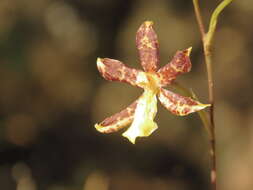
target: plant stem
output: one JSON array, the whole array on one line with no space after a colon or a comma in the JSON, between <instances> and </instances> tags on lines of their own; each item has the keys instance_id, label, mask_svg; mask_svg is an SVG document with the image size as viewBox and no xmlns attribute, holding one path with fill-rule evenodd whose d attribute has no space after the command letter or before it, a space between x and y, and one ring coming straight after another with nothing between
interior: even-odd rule
<instances>
[{"instance_id":1,"label":"plant stem","mask_svg":"<svg viewBox=\"0 0 253 190\"><path fill-rule=\"evenodd\" d=\"M216 146L215 148L216 142L215 130L214 111L214 84L213 79L212 58L212 45L213 39L216 29L218 18L220 14L226 6L230 4L233 0L223 0L216 8L212 14L210 21L210 22L207 34L205 31L205 28L203 24L203 20L201 14L199 6L199 1L197 0L193 0L193 3L196 17L199 28L201 34L203 47L204 51L205 61L207 70L208 86L208 90L210 107L209 114L210 118L210 122L208 123L209 133L210 150L211 166L211 182L212 190L216 190L216 182L217 184L216 175ZM203 118L201 118L205 126L208 124L203 119Z\"/></svg>"},{"instance_id":2,"label":"plant stem","mask_svg":"<svg viewBox=\"0 0 253 190\"><path fill-rule=\"evenodd\" d=\"M193 0L193 2L195 13L202 38L205 60L207 72L208 84L208 89L210 108L209 112L210 120L209 124L211 125L209 127L210 133L209 133L210 151L211 169L210 174L211 182L211 186L212 190L216 190L216 186L217 182L216 177L216 146L215 148L216 143L215 132L214 111L214 88L213 77L212 60L211 41L209 40L205 40L207 39L207 35L204 28L203 21L200 10L198 0Z\"/></svg>"},{"instance_id":3,"label":"plant stem","mask_svg":"<svg viewBox=\"0 0 253 190\"><path fill-rule=\"evenodd\" d=\"M209 112L210 120L210 135L209 139L210 143L210 149L211 167L211 180L212 190L216 190L216 182L217 184L216 177L216 139L215 130L214 111L214 88L213 77L212 60L211 45L206 43L203 44L204 48L204 51L205 59L207 70L208 83L209 103L211 104Z\"/></svg>"},{"instance_id":4,"label":"plant stem","mask_svg":"<svg viewBox=\"0 0 253 190\"><path fill-rule=\"evenodd\" d=\"M198 0L193 0L195 14L198 24L202 39L202 41L204 41L205 33L205 28L203 22L203 21L200 10Z\"/></svg>"}]
</instances>

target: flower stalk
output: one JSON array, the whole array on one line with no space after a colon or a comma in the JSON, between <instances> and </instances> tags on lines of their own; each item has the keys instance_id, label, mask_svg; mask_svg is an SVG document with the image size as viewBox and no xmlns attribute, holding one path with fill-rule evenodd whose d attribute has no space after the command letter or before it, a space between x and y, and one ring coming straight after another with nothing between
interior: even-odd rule
<instances>
[{"instance_id":1,"label":"flower stalk","mask_svg":"<svg viewBox=\"0 0 253 190\"><path fill-rule=\"evenodd\" d=\"M214 89L213 74L213 70L212 53L213 39L216 29L218 18L223 9L234 0L223 0L217 7L214 11L211 17L208 32L205 32L205 29L202 18L198 0L193 0L194 9L201 36L202 40L203 47L206 66L207 71L208 85L208 91L210 107L209 114L210 122L206 122L202 119L203 122L205 126L210 125L208 126L209 130L210 154L211 164L211 170L210 174L211 180L211 184L212 190L216 190L217 188L216 171L216 138L215 131L214 110L214 106L215 102L214 97Z\"/></svg>"}]
</instances>

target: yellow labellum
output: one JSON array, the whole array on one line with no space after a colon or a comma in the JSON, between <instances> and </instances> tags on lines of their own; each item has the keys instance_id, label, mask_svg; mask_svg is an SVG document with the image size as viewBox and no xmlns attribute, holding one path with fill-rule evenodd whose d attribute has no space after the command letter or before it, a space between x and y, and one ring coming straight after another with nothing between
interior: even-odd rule
<instances>
[{"instance_id":1,"label":"yellow labellum","mask_svg":"<svg viewBox=\"0 0 253 190\"><path fill-rule=\"evenodd\" d=\"M135 111L134 118L132 125L129 127L127 131L122 134L124 137L128 138L131 143L135 144L136 137L146 137L152 134L152 132L156 130L158 128L156 123L153 120L157 112L157 101L156 94L153 90L146 89L143 94L141 98L138 101L137 107Z\"/></svg>"}]
</instances>

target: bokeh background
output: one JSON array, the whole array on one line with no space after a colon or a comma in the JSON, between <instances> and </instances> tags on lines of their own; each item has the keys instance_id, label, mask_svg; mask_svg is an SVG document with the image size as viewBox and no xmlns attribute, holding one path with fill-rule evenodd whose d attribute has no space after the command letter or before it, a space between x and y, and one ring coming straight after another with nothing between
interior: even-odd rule
<instances>
[{"instance_id":1,"label":"bokeh background","mask_svg":"<svg viewBox=\"0 0 253 190\"><path fill-rule=\"evenodd\" d=\"M177 50L193 47L191 58L193 65L192 72L179 77L179 81L186 86L193 89L203 103L207 103L207 82L200 38L191 1L179 0L62 0L0 0L0 190L140 190L198 190L209 189L209 164L207 135L196 113L186 117L173 116L160 105L156 120L160 128L148 138L138 139L136 145L131 144L119 133L107 135L98 133L93 125L125 107L141 94L141 90L125 84L105 81L98 73L96 66L96 57L108 57L120 60L132 67L140 68L135 45L135 32L144 20L152 20L160 42L161 65L165 65ZM249 0L235 0L224 12L218 24L218 30L215 37L214 66L216 104L215 117L217 125L218 183L219 189L240 190L252 190L253 186L253 129L253 91L252 87L253 79L253 35L253 2ZM220 1L205 0L201 5L206 25L210 17L211 12Z\"/></svg>"}]
</instances>

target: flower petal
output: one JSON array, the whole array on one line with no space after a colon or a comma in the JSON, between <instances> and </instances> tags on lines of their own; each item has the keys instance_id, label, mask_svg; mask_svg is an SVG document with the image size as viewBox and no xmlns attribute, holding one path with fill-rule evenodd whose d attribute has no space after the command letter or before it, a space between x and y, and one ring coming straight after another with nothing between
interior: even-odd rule
<instances>
[{"instance_id":1,"label":"flower petal","mask_svg":"<svg viewBox=\"0 0 253 190\"><path fill-rule=\"evenodd\" d=\"M144 137L148 136L154 131L157 129L157 125L153 120L157 112L157 102L156 95L153 91L149 90L145 90L143 94L138 101L138 103L135 111L134 118L132 125L129 127L127 131L122 134L125 137L129 139L129 141L135 144L135 139L138 137Z\"/></svg>"},{"instance_id":2,"label":"flower petal","mask_svg":"<svg viewBox=\"0 0 253 190\"><path fill-rule=\"evenodd\" d=\"M163 106L169 110L171 112L176 115L182 116L187 115L191 113L196 112L210 106L210 104L203 104L199 102L188 97L185 97L167 90L161 88L160 92L159 93L159 99Z\"/></svg>"},{"instance_id":3,"label":"flower petal","mask_svg":"<svg viewBox=\"0 0 253 190\"><path fill-rule=\"evenodd\" d=\"M175 79L177 75L188 72L191 70L191 62L189 56L192 48L191 47L187 49L182 51L177 51L171 62L167 64L163 67L159 69L158 73L161 79L161 82L162 86L165 86L169 84Z\"/></svg>"},{"instance_id":4,"label":"flower petal","mask_svg":"<svg viewBox=\"0 0 253 190\"><path fill-rule=\"evenodd\" d=\"M134 86L139 86L139 84L137 84L137 77L140 73L142 74L143 72L139 70L127 67L121 62L117 60L107 58L101 59L103 58L98 58L97 61L97 66L99 71L103 77L107 80L112 81L116 81L125 82L130 84Z\"/></svg>"},{"instance_id":5,"label":"flower petal","mask_svg":"<svg viewBox=\"0 0 253 190\"><path fill-rule=\"evenodd\" d=\"M107 118L99 124L95 124L95 127L99 132L104 133L111 133L116 132L121 129L125 127L130 124L133 120L134 113L137 105L137 101L139 100L137 100L120 112L115 114L112 116Z\"/></svg>"},{"instance_id":6,"label":"flower petal","mask_svg":"<svg viewBox=\"0 0 253 190\"><path fill-rule=\"evenodd\" d=\"M159 62L159 56L158 41L157 36L155 32L152 27L153 23L154 22L148 21L147 21L143 23L138 30L136 36L136 44L143 69L148 72L153 71L157 71Z\"/></svg>"}]
</instances>

